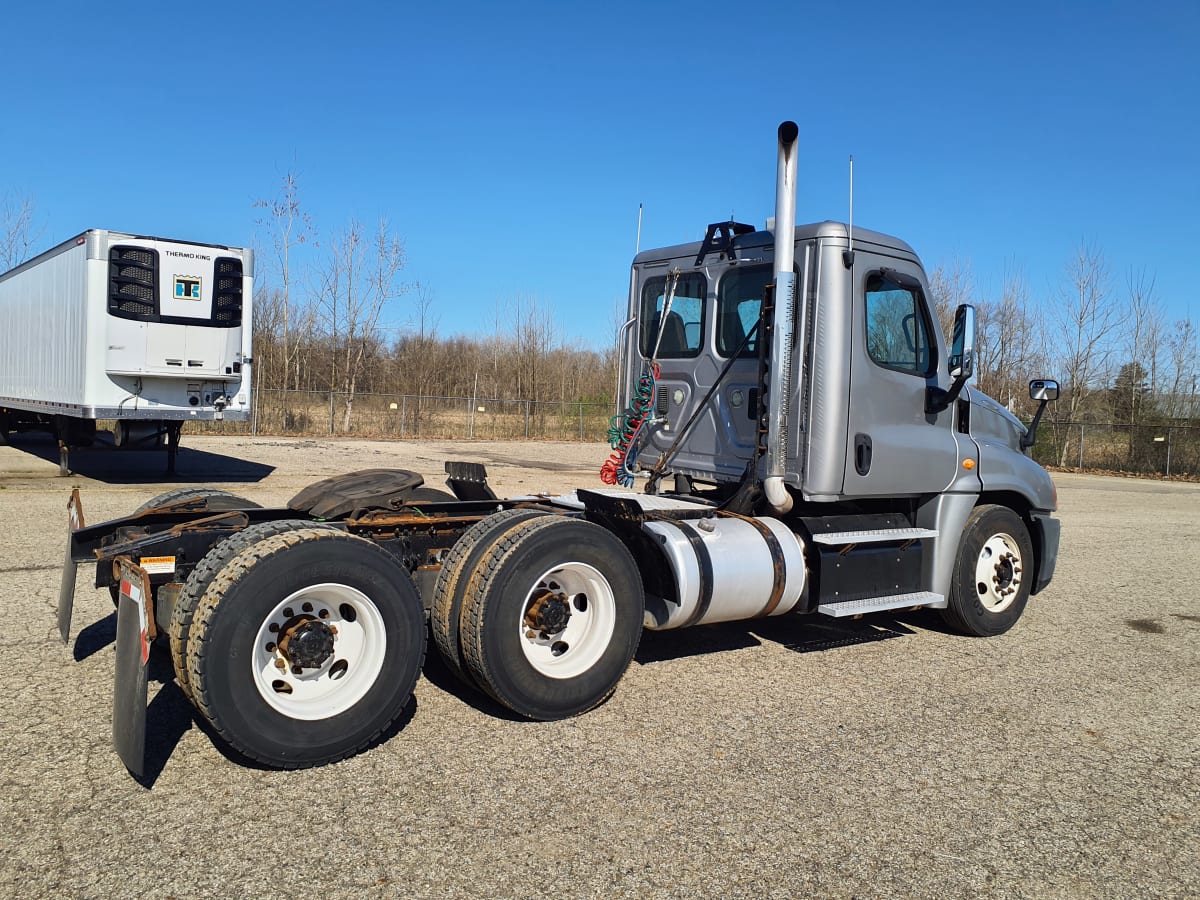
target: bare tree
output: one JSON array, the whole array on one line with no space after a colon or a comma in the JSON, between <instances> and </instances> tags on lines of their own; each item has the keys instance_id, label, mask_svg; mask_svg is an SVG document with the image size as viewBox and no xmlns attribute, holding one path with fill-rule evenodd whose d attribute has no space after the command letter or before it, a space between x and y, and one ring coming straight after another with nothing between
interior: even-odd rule
<instances>
[{"instance_id":1,"label":"bare tree","mask_svg":"<svg viewBox=\"0 0 1200 900\"><path fill-rule=\"evenodd\" d=\"M34 226L34 206L31 197L6 194L0 207L0 272L5 272L28 259L30 248L41 236L41 229Z\"/></svg>"},{"instance_id":2,"label":"bare tree","mask_svg":"<svg viewBox=\"0 0 1200 900\"><path fill-rule=\"evenodd\" d=\"M979 359L977 380L980 388L1015 412L1021 411L1031 415L1026 387L1028 379L1039 373L1044 363L1037 339L1038 328L1024 277L1018 268L1012 267L1005 273L999 298L982 300L977 303L979 326Z\"/></svg>"},{"instance_id":3,"label":"bare tree","mask_svg":"<svg viewBox=\"0 0 1200 900\"><path fill-rule=\"evenodd\" d=\"M374 237L369 239L358 222L352 220L345 230L333 240L320 288L320 301L331 336L336 360L330 371L330 388L342 391L344 405L343 430L349 432L356 392L368 351L377 352L380 347L377 325L387 304L404 293L406 288L396 280L405 263L404 242L390 233L387 222L381 219Z\"/></svg>"},{"instance_id":4,"label":"bare tree","mask_svg":"<svg viewBox=\"0 0 1200 900\"><path fill-rule=\"evenodd\" d=\"M1164 414L1171 419L1185 418L1192 419L1200 413L1196 406L1197 384L1200 379L1200 341L1195 324L1188 318L1177 322L1165 341L1168 361L1167 382L1169 386Z\"/></svg>"},{"instance_id":5,"label":"bare tree","mask_svg":"<svg viewBox=\"0 0 1200 900\"><path fill-rule=\"evenodd\" d=\"M1126 333L1126 349L1128 364L1139 366L1145 371L1148 379L1148 394L1152 398L1158 389L1159 363L1163 333L1163 312L1155 292L1155 280L1152 275L1148 278L1144 269L1136 270L1130 269L1126 280L1129 303L1129 326ZM1141 392L1134 391L1129 398L1129 424L1136 424L1142 419Z\"/></svg>"},{"instance_id":6,"label":"bare tree","mask_svg":"<svg viewBox=\"0 0 1200 900\"><path fill-rule=\"evenodd\" d=\"M1114 347L1114 339L1125 323L1126 315L1111 292L1106 262L1099 248L1082 242L1067 269L1068 284L1062 289L1056 317L1063 355L1061 363L1066 385L1065 411L1069 422L1077 421L1091 396L1102 382L1106 382ZM1060 465L1066 465L1069 446L1067 440L1061 443Z\"/></svg>"},{"instance_id":7,"label":"bare tree","mask_svg":"<svg viewBox=\"0 0 1200 900\"><path fill-rule=\"evenodd\" d=\"M392 347L394 381L404 393L415 392L415 398L408 406L412 414L414 433L420 433L425 397L433 393L445 368L445 361L442 357L441 344L437 336L437 325L439 318L435 313L435 293L429 285L417 282L412 287L416 329L400 336Z\"/></svg>"},{"instance_id":8,"label":"bare tree","mask_svg":"<svg viewBox=\"0 0 1200 900\"><path fill-rule=\"evenodd\" d=\"M272 200L257 200L253 207L266 210L266 215L256 224L268 229L276 255L281 283L280 342L284 370L280 385L286 389L291 374L294 388L299 389L300 348L303 335L311 330L315 312L310 304L298 309L292 298L292 281L291 256L294 248L309 243L315 243L315 231L310 218L302 209L298 197L298 178L290 171L283 176L279 190ZM293 343L290 337L291 333L296 335Z\"/></svg>"},{"instance_id":9,"label":"bare tree","mask_svg":"<svg viewBox=\"0 0 1200 900\"><path fill-rule=\"evenodd\" d=\"M545 399L546 383L545 365L554 341L554 327L552 315L533 298L527 299L518 296L516 303L516 317L513 324L513 360L515 364L515 384L518 395L536 402Z\"/></svg>"},{"instance_id":10,"label":"bare tree","mask_svg":"<svg viewBox=\"0 0 1200 900\"><path fill-rule=\"evenodd\" d=\"M956 258L948 264L938 264L929 275L930 298L940 327L944 335L949 335L952 328L954 313L958 305L974 303L975 289L969 261L963 261Z\"/></svg>"}]
</instances>

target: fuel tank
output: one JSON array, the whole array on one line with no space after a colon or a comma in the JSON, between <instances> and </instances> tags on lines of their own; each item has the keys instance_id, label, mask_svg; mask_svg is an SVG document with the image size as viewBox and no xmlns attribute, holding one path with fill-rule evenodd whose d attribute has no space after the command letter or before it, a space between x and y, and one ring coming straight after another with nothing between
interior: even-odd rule
<instances>
[{"instance_id":1,"label":"fuel tank","mask_svg":"<svg viewBox=\"0 0 1200 900\"><path fill-rule=\"evenodd\" d=\"M641 525L663 553L674 575L675 597L646 597L645 627L651 630L665 630L695 625L787 614L796 608L804 594L807 573L799 537L774 518L715 516L685 521L649 521Z\"/></svg>"}]
</instances>

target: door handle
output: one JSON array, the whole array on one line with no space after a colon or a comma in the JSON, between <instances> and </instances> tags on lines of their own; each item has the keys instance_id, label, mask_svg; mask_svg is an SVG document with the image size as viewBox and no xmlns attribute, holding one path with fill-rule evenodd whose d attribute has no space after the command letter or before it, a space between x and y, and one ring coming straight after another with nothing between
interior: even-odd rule
<instances>
[{"instance_id":1,"label":"door handle","mask_svg":"<svg viewBox=\"0 0 1200 900\"><path fill-rule=\"evenodd\" d=\"M872 458L872 443L869 435L860 433L855 435L854 450L855 471L861 476L867 475L870 469Z\"/></svg>"}]
</instances>

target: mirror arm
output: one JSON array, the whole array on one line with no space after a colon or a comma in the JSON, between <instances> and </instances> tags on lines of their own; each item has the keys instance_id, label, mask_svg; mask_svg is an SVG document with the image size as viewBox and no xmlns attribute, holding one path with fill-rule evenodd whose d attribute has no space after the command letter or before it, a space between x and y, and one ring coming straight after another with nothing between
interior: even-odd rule
<instances>
[{"instance_id":1,"label":"mirror arm","mask_svg":"<svg viewBox=\"0 0 1200 900\"><path fill-rule=\"evenodd\" d=\"M957 399L968 379L969 375L964 374L957 376L948 391L937 386L928 386L926 390L925 410L926 414L936 414L945 410Z\"/></svg>"},{"instance_id":2,"label":"mirror arm","mask_svg":"<svg viewBox=\"0 0 1200 900\"><path fill-rule=\"evenodd\" d=\"M1044 411L1049 403L1048 399L1042 399L1039 403L1039 405L1025 435L1020 439L1020 448L1023 450L1033 447L1036 442L1037 431Z\"/></svg>"}]
</instances>

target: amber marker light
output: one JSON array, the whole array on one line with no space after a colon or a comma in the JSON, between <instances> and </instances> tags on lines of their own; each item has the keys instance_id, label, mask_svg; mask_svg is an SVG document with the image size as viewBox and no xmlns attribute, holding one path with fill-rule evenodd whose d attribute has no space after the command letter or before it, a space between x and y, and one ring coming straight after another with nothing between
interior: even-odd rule
<instances>
[{"instance_id":1,"label":"amber marker light","mask_svg":"<svg viewBox=\"0 0 1200 900\"><path fill-rule=\"evenodd\" d=\"M975 460L970 458L962 460L962 467L967 470L972 470L975 466Z\"/></svg>"}]
</instances>

